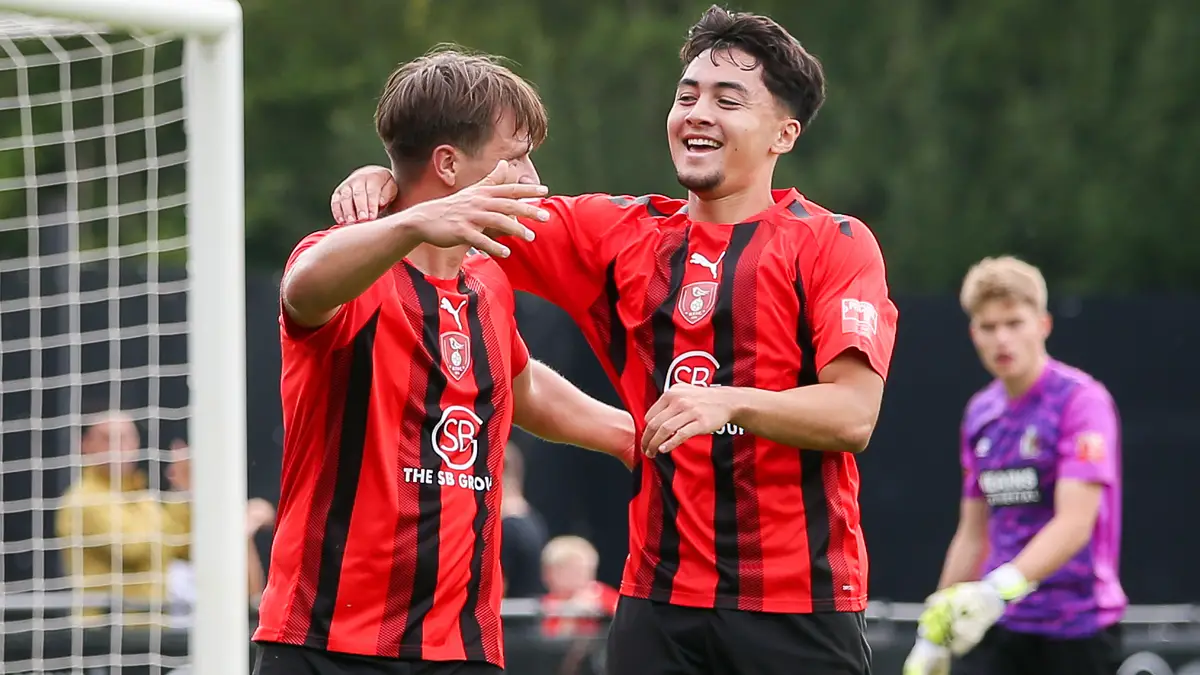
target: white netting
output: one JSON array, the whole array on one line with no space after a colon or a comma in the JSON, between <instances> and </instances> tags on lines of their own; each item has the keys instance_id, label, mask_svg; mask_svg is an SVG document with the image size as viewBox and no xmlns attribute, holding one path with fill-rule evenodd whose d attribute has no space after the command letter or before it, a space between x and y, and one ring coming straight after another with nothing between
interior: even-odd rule
<instances>
[{"instance_id":1,"label":"white netting","mask_svg":"<svg viewBox=\"0 0 1200 675\"><path fill-rule=\"evenodd\" d=\"M185 555L187 528L173 527L183 493L172 442L185 436L187 412L186 190L182 44L177 41L109 32L71 22L0 15L0 471L0 559L2 672L164 672L185 662L186 632L176 629L166 594L168 569ZM85 434L85 425L105 411L121 411L138 425L136 473L129 473L101 448L116 447L118 434Z\"/></svg>"}]
</instances>

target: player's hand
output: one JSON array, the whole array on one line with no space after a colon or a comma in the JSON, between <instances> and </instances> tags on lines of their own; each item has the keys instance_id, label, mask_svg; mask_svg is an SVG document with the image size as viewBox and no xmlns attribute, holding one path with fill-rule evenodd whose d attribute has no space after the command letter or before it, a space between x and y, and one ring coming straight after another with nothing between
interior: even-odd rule
<instances>
[{"instance_id":1,"label":"player's hand","mask_svg":"<svg viewBox=\"0 0 1200 675\"><path fill-rule=\"evenodd\" d=\"M691 438L700 435L714 433L730 422L734 409L732 389L720 387L705 387L683 384L677 384L670 387L649 410L644 418L647 424L642 436L641 451L650 459L661 453L668 453Z\"/></svg>"},{"instance_id":2,"label":"player's hand","mask_svg":"<svg viewBox=\"0 0 1200 675\"><path fill-rule=\"evenodd\" d=\"M950 670L951 656L950 650L943 646L935 644L923 638L918 638L913 648L906 659L903 668L903 675L949 675Z\"/></svg>"},{"instance_id":3,"label":"player's hand","mask_svg":"<svg viewBox=\"0 0 1200 675\"><path fill-rule=\"evenodd\" d=\"M247 501L247 512L246 516L247 524L247 528L246 533L248 537L253 536L260 530L274 526L276 515L275 507L269 502L260 498L254 498Z\"/></svg>"},{"instance_id":4,"label":"player's hand","mask_svg":"<svg viewBox=\"0 0 1200 675\"><path fill-rule=\"evenodd\" d=\"M492 172L478 183L451 195L416 205L399 214L414 230L421 241L443 248L468 245L495 257L507 257L510 252L507 247L495 241L494 236L516 236L528 241L534 240L534 233L520 222L518 218L541 221L549 220L549 213L536 204L523 201L543 196L549 191L545 186L517 182L518 171L502 160Z\"/></svg>"},{"instance_id":5,"label":"player's hand","mask_svg":"<svg viewBox=\"0 0 1200 675\"><path fill-rule=\"evenodd\" d=\"M393 201L398 195L398 187L390 170L381 166L365 166L351 173L334 191L331 197L331 209L335 222L340 225L369 221L376 219L381 210Z\"/></svg>"},{"instance_id":6,"label":"player's hand","mask_svg":"<svg viewBox=\"0 0 1200 675\"><path fill-rule=\"evenodd\" d=\"M991 572L982 581L957 584L941 591L930 598L919 622L921 634L933 642L947 646L954 655L962 656L976 646L990 629L1003 615L1009 603L1018 601L1034 590L1035 585L1027 581L1021 573L1011 564L1006 564Z\"/></svg>"}]
</instances>

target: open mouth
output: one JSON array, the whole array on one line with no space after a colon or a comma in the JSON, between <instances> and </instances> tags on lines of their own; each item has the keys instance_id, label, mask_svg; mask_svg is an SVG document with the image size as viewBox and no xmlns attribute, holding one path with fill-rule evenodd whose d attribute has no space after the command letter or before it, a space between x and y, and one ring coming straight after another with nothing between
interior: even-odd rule
<instances>
[{"instance_id":1,"label":"open mouth","mask_svg":"<svg viewBox=\"0 0 1200 675\"><path fill-rule=\"evenodd\" d=\"M716 151L721 148L723 144L715 140L704 138L688 138L684 140L684 146L689 152L702 154Z\"/></svg>"}]
</instances>

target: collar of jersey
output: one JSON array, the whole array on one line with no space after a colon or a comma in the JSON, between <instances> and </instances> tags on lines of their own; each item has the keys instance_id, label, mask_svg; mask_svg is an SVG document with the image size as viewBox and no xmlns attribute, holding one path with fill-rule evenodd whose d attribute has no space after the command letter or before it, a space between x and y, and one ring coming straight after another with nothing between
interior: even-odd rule
<instances>
[{"instance_id":1,"label":"collar of jersey","mask_svg":"<svg viewBox=\"0 0 1200 675\"><path fill-rule=\"evenodd\" d=\"M765 221L769 220L796 202L802 199L802 195L794 188L771 190L772 197L775 203L766 209L743 221L736 223L714 223L689 219L689 223L693 225L728 227ZM677 215L687 215L686 203L677 213Z\"/></svg>"}]
</instances>

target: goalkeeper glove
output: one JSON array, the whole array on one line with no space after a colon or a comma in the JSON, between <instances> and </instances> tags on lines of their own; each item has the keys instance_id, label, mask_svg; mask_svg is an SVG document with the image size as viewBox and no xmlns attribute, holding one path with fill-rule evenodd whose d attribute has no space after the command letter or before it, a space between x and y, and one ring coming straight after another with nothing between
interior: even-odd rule
<instances>
[{"instance_id":1,"label":"goalkeeper glove","mask_svg":"<svg viewBox=\"0 0 1200 675\"><path fill-rule=\"evenodd\" d=\"M934 643L923 637L919 637L910 653L906 659L903 668L903 675L949 675L950 670L951 654L949 648Z\"/></svg>"},{"instance_id":2,"label":"goalkeeper glove","mask_svg":"<svg viewBox=\"0 0 1200 675\"><path fill-rule=\"evenodd\" d=\"M1012 564L1005 564L990 573L981 581L956 584L931 596L920 619L921 630L933 643L947 646L954 655L962 656L976 646L984 635L1003 615L1009 603L1015 602L1025 597L1035 589L1036 585L1030 582Z\"/></svg>"}]
</instances>

